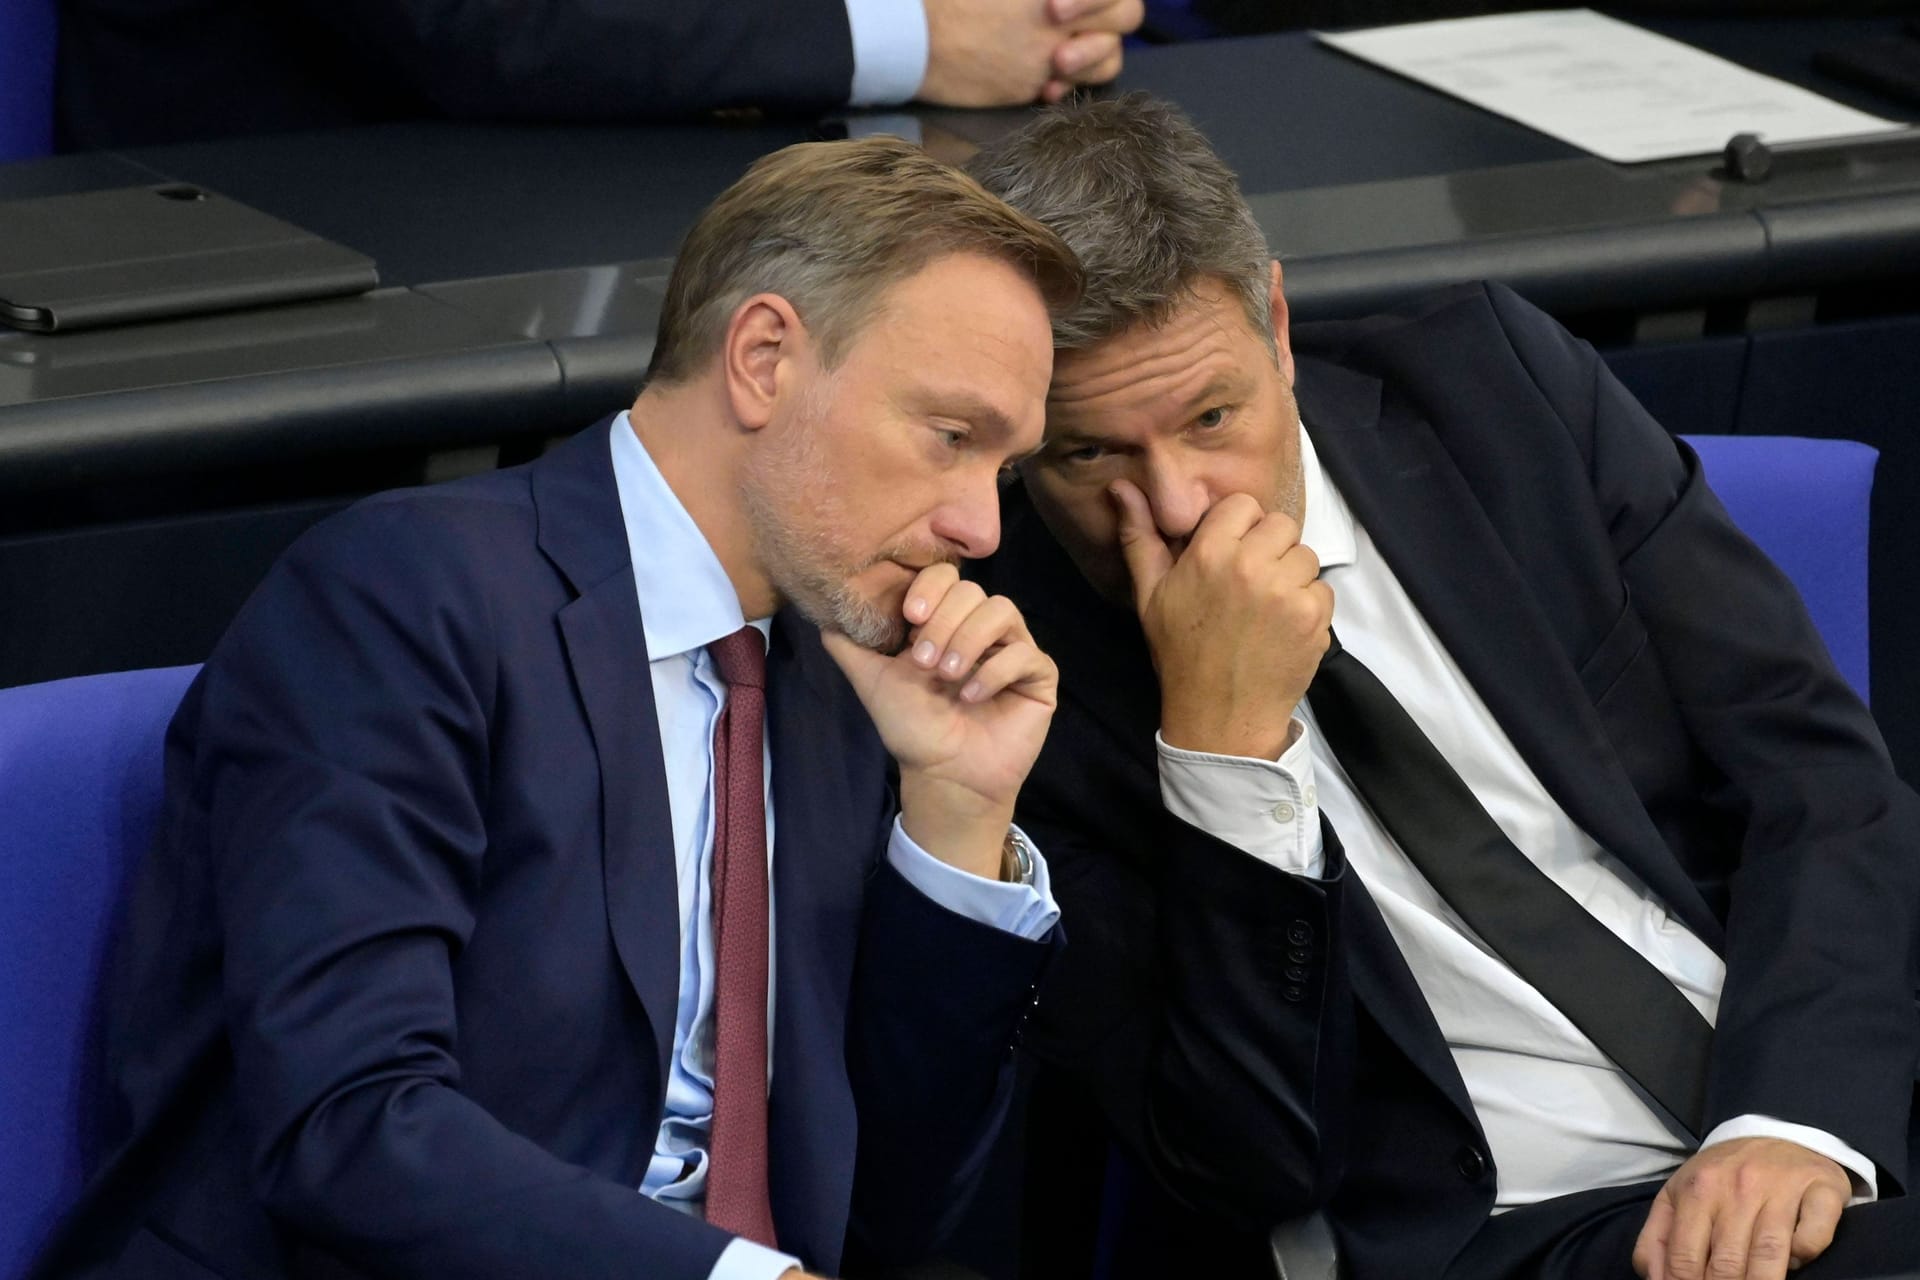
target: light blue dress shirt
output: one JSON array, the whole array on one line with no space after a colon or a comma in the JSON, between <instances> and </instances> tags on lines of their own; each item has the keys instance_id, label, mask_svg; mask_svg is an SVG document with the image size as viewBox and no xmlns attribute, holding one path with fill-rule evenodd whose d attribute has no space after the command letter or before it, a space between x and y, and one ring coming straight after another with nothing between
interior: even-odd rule
<instances>
[{"instance_id":1,"label":"light blue dress shirt","mask_svg":"<svg viewBox=\"0 0 1920 1280\"><path fill-rule=\"evenodd\" d=\"M703 1212L713 1088L714 943L711 901L713 732L727 694L705 646L746 624L736 593L702 533L666 483L622 412L611 426L611 455L643 620L674 835L681 945L677 1009L663 1117L640 1193L693 1214ZM1023 937L1037 940L1059 919L1044 860L1036 854L1033 886L1003 884L970 875L934 858L909 839L896 818L888 850L889 862L920 891L947 909ZM745 1239L734 1239L717 1261L710 1280L771 1280L799 1261ZM769 768L765 767L769 860L777 854ZM769 993L777 978L769 955ZM766 635L769 619L753 623ZM769 999L770 1046L773 1001Z\"/></svg>"},{"instance_id":2,"label":"light blue dress shirt","mask_svg":"<svg viewBox=\"0 0 1920 1280\"><path fill-rule=\"evenodd\" d=\"M929 53L928 24L922 0L846 0L854 64L848 102L855 107L903 103L916 95L925 76Z\"/></svg>"}]
</instances>

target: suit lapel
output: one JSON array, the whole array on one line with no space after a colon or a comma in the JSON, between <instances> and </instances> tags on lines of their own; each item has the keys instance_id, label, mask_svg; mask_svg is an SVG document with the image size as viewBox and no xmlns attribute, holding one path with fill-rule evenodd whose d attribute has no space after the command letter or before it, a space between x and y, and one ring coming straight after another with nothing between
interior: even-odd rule
<instances>
[{"instance_id":1,"label":"suit lapel","mask_svg":"<svg viewBox=\"0 0 1920 1280\"><path fill-rule=\"evenodd\" d=\"M541 548L580 594L557 615L563 643L599 757L604 838L603 873L611 932L622 967L652 1025L657 1079L664 1090L676 1016L680 944L673 828L643 628L608 446L607 421L575 437L530 470Z\"/></svg>"},{"instance_id":2,"label":"suit lapel","mask_svg":"<svg viewBox=\"0 0 1920 1280\"><path fill-rule=\"evenodd\" d=\"M1570 659L1509 551L1485 516L1482 505L1429 424L1404 403L1382 399L1379 381L1334 366L1302 360L1300 395L1303 414L1325 468L1426 620L1550 795L1583 830L1635 872L1661 898L1715 943L1720 935L1698 895L1646 812Z\"/></svg>"},{"instance_id":3,"label":"suit lapel","mask_svg":"<svg viewBox=\"0 0 1920 1280\"><path fill-rule=\"evenodd\" d=\"M856 1121L844 1055L850 989L877 816L856 798L877 794L882 762L850 732L846 705L835 697L841 679L812 627L789 610L775 619L769 657L768 719L775 832L773 875L776 950L774 1064L769 1116L772 1206L781 1246L829 1273L837 1266L851 1201Z\"/></svg>"}]
</instances>

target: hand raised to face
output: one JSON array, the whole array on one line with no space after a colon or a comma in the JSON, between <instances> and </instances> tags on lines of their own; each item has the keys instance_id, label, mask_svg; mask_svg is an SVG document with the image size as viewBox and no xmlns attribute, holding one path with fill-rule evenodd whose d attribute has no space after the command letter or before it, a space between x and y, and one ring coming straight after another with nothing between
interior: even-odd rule
<instances>
[{"instance_id":1,"label":"hand raised to face","mask_svg":"<svg viewBox=\"0 0 1920 1280\"><path fill-rule=\"evenodd\" d=\"M904 651L890 656L864 648L840 633L823 632L823 642L854 688L900 770L902 821L908 835L926 851L964 870L996 879L1015 799L1041 747L1057 701L1057 668L1034 642L1019 611L1004 597L989 597L948 563L922 569L907 590L902 610L910 629Z\"/></svg>"},{"instance_id":2,"label":"hand raised to face","mask_svg":"<svg viewBox=\"0 0 1920 1280\"><path fill-rule=\"evenodd\" d=\"M1212 505L1178 556L1157 528L1146 496L1132 482L1117 480L1108 492L1120 511L1119 538L1133 584L1135 605L1161 682L1162 736L1169 745L1189 750L1269 760L1277 759L1289 743L1291 717L1329 646L1333 591L1319 579L1318 557L1299 540L1300 524L1283 512L1268 512L1251 496L1236 493Z\"/></svg>"}]
</instances>

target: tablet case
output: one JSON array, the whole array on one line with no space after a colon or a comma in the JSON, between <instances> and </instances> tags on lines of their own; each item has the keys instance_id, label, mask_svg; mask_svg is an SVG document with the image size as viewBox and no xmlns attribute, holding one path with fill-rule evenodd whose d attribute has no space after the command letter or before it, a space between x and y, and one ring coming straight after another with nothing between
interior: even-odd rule
<instances>
[{"instance_id":1,"label":"tablet case","mask_svg":"<svg viewBox=\"0 0 1920 1280\"><path fill-rule=\"evenodd\" d=\"M0 323L37 332L66 331L364 292L379 283L375 263L363 255L211 191L188 184L172 183L0 202Z\"/></svg>"}]
</instances>

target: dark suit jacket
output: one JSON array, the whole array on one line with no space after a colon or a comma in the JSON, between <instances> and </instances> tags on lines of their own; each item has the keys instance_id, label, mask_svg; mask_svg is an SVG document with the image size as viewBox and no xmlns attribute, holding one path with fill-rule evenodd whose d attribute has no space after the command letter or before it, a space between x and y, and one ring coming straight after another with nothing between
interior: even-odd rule
<instances>
[{"instance_id":1,"label":"dark suit jacket","mask_svg":"<svg viewBox=\"0 0 1920 1280\"><path fill-rule=\"evenodd\" d=\"M817 109L845 102L854 68L844 0L731 0L723 4L690 4L669 0L561 0L537 7L476 0L62 0L56 93L58 139L63 149L125 146L428 117L500 121L594 123L681 116L717 107L750 105L789 110Z\"/></svg>"},{"instance_id":2,"label":"dark suit jacket","mask_svg":"<svg viewBox=\"0 0 1920 1280\"><path fill-rule=\"evenodd\" d=\"M637 1195L657 1133L675 1023L679 928L672 832L640 615L603 423L529 467L373 499L320 526L292 549L245 608L189 692L168 736L165 836L139 880L110 998L109 1061L118 1145L36 1274L143 1277L381 1276L702 1280L729 1238L717 1228ZM1049 948L958 917L921 896L883 860L893 812L879 739L810 626L783 614L773 630L768 713L778 836L774 873L778 949L770 1129L773 1210L781 1246L826 1272L841 1265L843 1242L885 1259L919 1254L944 1228L1011 1089L1011 1044Z\"/></svg>"},{"instance_id":3,"label":"dark suit jacket","mask_svg":"<svg viewBox=\"0 0 1920 1280\"><path fill-rule=\"evenodd\" d=\"M1324 466L1458 664L1558 803L1728 962L1712 1065L1708 1123L1755 1112L1830 1130L1877 1162L1885 1195L1907 1183L1907 1132L1920 1033L1914 1002L1915 913L1920 900L1920 800L1895 778L1872 720L1835 672L1792 589L1729 520L1691 459L1610 377L1593 352L1504 288L1480 285L1447 292L1410 314L1296 329L1299 404ZM1181 1200L1255 1233L1276 1222L1324 1207L1355 1276L1403 1280L1438 1273L1484 1221L1493 1200L1495 1171L1456 1067L1406 965L1329 828L1325 880L1292 877L1168 816L1160 802L1154 747L1159 691L1133 615L1098 601L1018 497L987 580L1026 607L1036 635L1062 666L1062 708L1023 799L1022 821L1044 845L1075 945L1048 981L1030 1045L1090 1087L1125 1145ZM1530 1210L1550 1235L1559 1205Z\"/></svg>"}]
</instances>

